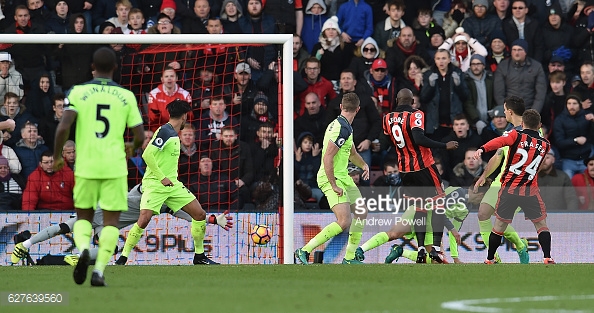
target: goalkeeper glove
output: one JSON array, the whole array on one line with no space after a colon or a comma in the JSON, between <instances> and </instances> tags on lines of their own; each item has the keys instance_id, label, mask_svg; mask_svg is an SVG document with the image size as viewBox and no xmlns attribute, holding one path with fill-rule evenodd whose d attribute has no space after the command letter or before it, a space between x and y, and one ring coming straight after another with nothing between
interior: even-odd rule
<instances>
[{"instance_id":1,"label":"goalkeeper glove","mask_svg":"<svg viewBox=\"0 0 594 313\"><path fill-rule=\"evenodd\" d=\"M209 216L208 219L208 223L210 224L214 224L218 225L222 228L227 231L231 228L233 227L233 217L229 215L226 214L230 213L228 209L221 214L217 216L213 215L215 214Z\"/></svg>"}]
</instances>

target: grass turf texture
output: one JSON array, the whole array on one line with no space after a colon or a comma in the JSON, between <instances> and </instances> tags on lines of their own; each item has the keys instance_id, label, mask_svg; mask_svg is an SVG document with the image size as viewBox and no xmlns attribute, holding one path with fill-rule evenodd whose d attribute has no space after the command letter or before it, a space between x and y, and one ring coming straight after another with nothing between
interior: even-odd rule
<instances>
[{"instance_id":1,"label":"grass turf texture","mask_svg":"<svg viewBox=\"0 0 594 313\"><path fill-rule=\"evenodd\" d=\"M206 266L109 266L106 271L107 288L90 287L90 273L84 285L75 285L72 278L72 268L64 266L0 267L0 289L6 299L5 292L39 292L68 293L68 306L26 306L26 312L66 312L74 309L79 312L301 312L453 312L440 307L443 302L473 299L543 296L565 296L594 294L591 282L594 264L561 264L549 266L541 264L522 265L516 264L485 265L481 264L447 265L377 265L236 265ZM594 312L593 300L557 300L559 301L508 303L482 305L486 307L512 309L505 312L527 312L531 308L554 311L563 309ZM5 298L0 303L0 312L14 312L24 309L25 305L7 306Z\"/></svg>"}]
</instances>

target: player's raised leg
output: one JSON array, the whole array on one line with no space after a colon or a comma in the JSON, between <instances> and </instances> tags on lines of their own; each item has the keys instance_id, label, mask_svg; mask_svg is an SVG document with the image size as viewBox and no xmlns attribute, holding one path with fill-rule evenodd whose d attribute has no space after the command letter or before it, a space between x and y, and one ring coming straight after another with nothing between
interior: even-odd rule
<instances>
[{"instance_id":1,"label":"player's raised leg","mask_svg":"<svg viewBox=\"0 0 594 313\"><path fill-rule=\"evenodd\" d=\"M14 264L18 263L20 259L24 259L26 257L29 250L32 245L39 243L54 237L61 234L70 233L77 219L76 217L72 217L63 223L52 225L43 229L34 235L30 238L22 242L15 245L15 248L11 255L11 262Z\"/></svg>"}]
</instances>

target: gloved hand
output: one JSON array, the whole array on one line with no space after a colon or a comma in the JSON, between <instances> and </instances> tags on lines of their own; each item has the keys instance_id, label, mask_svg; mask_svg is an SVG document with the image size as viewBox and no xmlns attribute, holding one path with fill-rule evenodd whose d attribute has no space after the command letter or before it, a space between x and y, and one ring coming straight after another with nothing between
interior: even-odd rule
<instances>
[{"instance_id":1,"label":"gloved hand","mask_svg":"<svg viewBox=\"0 0 594 313\"><path fill-rule=\"evenodd\" d=\"M452 72L451 76L453 80L455 86L459 86L461 81L460 80L460 76L457 72L453 71L455 72Z\"/></svg>"},{"instance_id":2,"label":"gloved hand","mask_svg":"<svg viewBox=\"0 0 594 313\"><path fill-rule=\"evenodd\" d=\"M227 231L231 228L233 227L233 217L229 215L226 214L230 213L228 209L221 214L217 216L213 215L210 215L208 219L208 223L210 224L214 224L218 225L222 228Z\"/></svg>"},{"instance_id":3,"label":"gloved hand","mask_svg":"<svg viewBox=\"0 0 594 313\"><path fill-rule=\"evenodd\" d=\"M477 122L476 122L475 126L479 135L481 135L484 128L488 126L487 125L484 121L480 120Z\"/></svg>"},{"instance_id":4,"label":"gloved hand","mask_svg":"<svg viewBox=\"0 0 594 313\"><path fill-rule=\"evenodd\" d=\"M438 74L436 73L432 73L429 77L429 83L431 87L434 87L435 85L435 83L438 78Z\"/></svg>"},{"instance_id":5,"label":"gloved hand","mask_svg":"<svg viewBox=\"0 0 594 313\"><path fill-rule=\"evenodd\" d=\"M552 52L552 55L561 57L564 61L564 62L568 62L572 57L572 53L570 49L566 48L563 44L563 46L561 46Z\"/></svg>"}]
</instances>

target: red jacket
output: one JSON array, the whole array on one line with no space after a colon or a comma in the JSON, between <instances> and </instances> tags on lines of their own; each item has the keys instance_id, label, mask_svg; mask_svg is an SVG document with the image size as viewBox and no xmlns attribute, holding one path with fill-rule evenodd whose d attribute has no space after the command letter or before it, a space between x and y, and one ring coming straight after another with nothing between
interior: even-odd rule
<instances>
[{"instance_id":1,"label":"red jacket","mask_svg":"<svg viewBox=\"0 0 594 313\"><path fill-rule=\"evenodd\" d=\"M39 209L60 210L74 210L73 198L74 178L73 171L67 166L52 175L45 173L39 165L28 177L26 187L23 193L22 210L30 211Z\"/></svg>"},{"instance_id":2,"label":"red jacket","mask_svg":"<svg viewBox=\"0 0 594 313\"><path fill-rule=\"evenodd\" d=\"M312 92L316 93L318 95L320 102L323 107L326 107L329 102L333 99L337 97L337 95L333 87L333 84L324 77L320 76L318 80L313 84L309 83L308 78L304 78L308 85L307 89L300 94L299 110L297 110L299 117L305 113L305 102L304 102L306 95Z\"/></svg>"},{"instance_id":3,"label":"red jacket","mask_svg":"<svg viewBox=\"0 0 594 313\"><path fill-rule=\"evenodd\" d=\"M149 93L148 105L149 129L155 131L161 126L169 121L169 114L166 108L167 104L177 99L186 100L192 106L192 98L190 93L177 85L173 94L171 95L166 94L163 90L163 84L161 84ZM188 120L192 122L192 114L190 111L188 115Z\"/></svg>"},{"instance_id":4,"label":"red jacket","mask_svg":"<svg viewBox=\"0 0 594 313\"><path fill-rule=\"evenodd\" d=\"M572 183L576 190L580 210L588 210L591 205L594 209L594 203L590 204L594 201L594 179L588 173L586 168L586 171L581 173L575 174L572 179Z\"/></svg>"}]
</instances>

